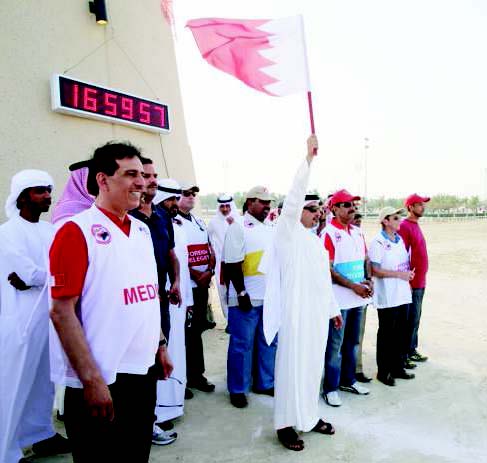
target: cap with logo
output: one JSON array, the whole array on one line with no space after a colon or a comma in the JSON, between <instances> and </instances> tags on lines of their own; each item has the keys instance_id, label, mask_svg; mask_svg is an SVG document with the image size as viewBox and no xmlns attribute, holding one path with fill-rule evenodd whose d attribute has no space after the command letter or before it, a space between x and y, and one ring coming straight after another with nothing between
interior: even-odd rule
<instances>
[{"instance_id":1,"label":"cap with logo","mask_svg":"<svg viewBox=\"0 0 487 463\"><path fill-rule=\"evenodd\" d=\"M331 207L332 206L333 206L340 203L357 201L361 199L361 197L350 194L345 188L334 193L329 202Z\"/></svg>"},{"instance_id":2,"label":"cap with logo","mask_svg":"<svg viewBox=\"0 0 487 463\"><path fill-rule=\"evenodd\" d=\"M383 223L382 222L385 218L390 216L393 215L402 215L406 213L406 210L403 208L395 208L390 206L386 206L380 210L378 220L379 218L379 223Z\"/></svg>"},{"instance_id":3,"label":"cap with logo","mask_svg":"<svg viewBox=\"0 0 487 463\"><path fill-rule=\"evenodd\" d=\"M429 202L431 198L429 197L423 197L415 193L410 195L405 199L405 200L404 204L406 208L416 203L422 203Z\"/></svg>"},{"instance_id":4,"label":"cap with logo","mask_svg":"<svg viewBox=\"0 0 487 463\"><path fill-rule=\"evenodd\" d=\"M273 199L269 192L269 191L266 187L262 186L256 186L249 190L245 196L245 199L258 199L264 201L270 201Z\"/></svg>"}]
</instances>

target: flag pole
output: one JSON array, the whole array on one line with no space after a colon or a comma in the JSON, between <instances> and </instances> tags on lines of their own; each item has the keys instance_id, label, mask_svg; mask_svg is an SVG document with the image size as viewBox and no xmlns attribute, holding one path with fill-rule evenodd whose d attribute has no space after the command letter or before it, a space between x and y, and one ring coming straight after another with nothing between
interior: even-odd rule
<instances>
[{"instance_id":1,"label":"flag pole","mask_svg":"<svg viewBox=\"0 0 487 463\"><path fill-rule=\"evenodd\" d=\"M309 91L307 92L308 102L309 116L310 120L311 134L315 134L314 114L313 113L312 95L311 91Z\"/></svg>"}]
</instances>

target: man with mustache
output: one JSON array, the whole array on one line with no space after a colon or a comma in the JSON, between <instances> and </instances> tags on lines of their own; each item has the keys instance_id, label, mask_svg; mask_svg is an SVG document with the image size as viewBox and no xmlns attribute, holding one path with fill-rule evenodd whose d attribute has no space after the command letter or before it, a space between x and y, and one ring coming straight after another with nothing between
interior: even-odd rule
<instances>
[{"instance_id":1,"label":"man with mustache","mask_svg":"<svg viewBox=\"0 0 487 463\"><path fill-rule=\"evenodd\" d=\"M143 222L126 214L139 205L145 186L140 150L128 143L110 142L96 149L90 162L87 189L96 199L90 208L74 216L59 229L50 250L51 292L52 298L50 343L51 347L51 377L55 383L66 386L64 420L66 430L71 442L74 463L114 461L148 462L153 430L157 378L166 379L171 375L173 367L167 353L166 340L160 326L160 312L157 268L150 230Z\"/></svg>"},{"instance_id":2,"label":"man with mustache","mask_svg":"<svg viewBox=\"0 0 487 463\"><path fill-rule=\"evenodd\" d=\"M230 282L229 293L228 328L230 335L227 363L227 385L232 405L238 408L242 408L248 405L246 394L250 391L251 385L254 392L274 396L274 367L277 344L277 337L272 341L271 345L267 345L263 330L263 302L266 284L265 275L258 270L262 256L272 240L273 228L264 222L269 212L272 197L266 187L256 186L247 193L245 198L243 224L236 221L229 226L225 238L223 254L226 276Z\"/></svg>"},{"instance_id":3,"label":"man with mustache","mask_svg":"<svg viewBox=\"0 0 487 463\"><path fill-rule=\"evenodd\" d=\"M55 432L52 422L52 411L54 396L54 387L50 379L48 339L49 306L48 306L46 257L55 229L50 223L40 220L40 215L50 209L53 181L48 173L37 170L23 170L12 177L11 190L5 208L9 220L0 227L0 344L2 348L2 361L0 379L0 461L7 463L17 463L22 456L22 448L33 444L33 451L40 456L44 456L70 452L70 446L67 440Z\"/></svg>"},{"instance_id":4,"label":"man with mustache","mask_svg":"<svg viewBox=\"0 0 487 463\"><path fill-rule=\"evenodd\" d=\"M151 159L143 157L142 161L145 186L139 207L130 212L132 216L144 222L150 230L157 267L160 309L161 315L161 328L167 341L169 340L171 324L170 322L169 301L178 305L180 300L179 262L175 253L174 233L171 215L170 211L154 205L154 199L158 191L158 174ZM167 445L173 443L177 437L177 433L161 429L158 425L154 424L152 443L156 445ZM168 275L171 282L170 288L166 293L166 283ZM167 350L167 345L162 348Z\"/></svg>"},{"instance_id":5,"label":"man with mustache","mask_svg":"<svg viewBox=\"0 0 487 463\"><path fill-rule=\"evenodd\" d=\"M325 358L324 398L328 405L338 407L342 403L337 389L361 395L369 395L369 390L358 383L355 374L361 322L363 314L363 308L370 300L373 290L370 267L367 263L367 251L365 241L361 229L352 225L356 211L355 203L360 197L352 195L346 190L339 190L330 198L330 204L334 217L325 229L324 244L329 253L330 267L333 284L333 289L343 320L343 326L335 327L331 321L330 326Z\"/></svg>"}]
</instances>

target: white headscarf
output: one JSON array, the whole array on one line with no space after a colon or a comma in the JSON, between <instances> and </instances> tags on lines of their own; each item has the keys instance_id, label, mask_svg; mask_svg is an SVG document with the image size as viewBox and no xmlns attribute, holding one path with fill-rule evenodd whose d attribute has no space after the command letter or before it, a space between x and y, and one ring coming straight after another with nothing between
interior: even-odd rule
<instances>
[{"instance_id":1,"label":"white headscarf","mask_svg":"<svg viewBox=\"0 0 487 463\"><path fill-rule=\"evenodd\" d=\"M169 178L167 179L162 179L158 180L158 189L153 201L154 204L157 205L161 202L171 197L176 197L179 199L181 195L181 187L177 181L173 179Z\"/></svg>"},{"instance_id":2,"label":"white headscarf","mask_svg":"<svg viewBox=\"0 0 487 463\"><path fill-rule=\"evenodd\" d=\"M34 169L27 169L19 172L12 177L10 192L5 204L5 211L8 219L20 214L16 204L18 198L25 189L39 186L41 187L54 186L54 182L51 176L47 172Z\"/></svg>"}]
</instances>

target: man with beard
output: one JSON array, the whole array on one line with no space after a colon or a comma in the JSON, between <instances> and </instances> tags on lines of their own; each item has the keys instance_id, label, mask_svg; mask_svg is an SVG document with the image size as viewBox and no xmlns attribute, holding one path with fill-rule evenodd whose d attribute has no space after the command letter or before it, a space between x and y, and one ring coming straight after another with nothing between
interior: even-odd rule
<instances>
[{"instance_id":1,"label":"man with beard","mask_svg":"<svg viewBox=\"0 0 487 463\"><path fill-rule=\"evenodd\" d=\"M428 269L428 257L426 243L424 236L418 222L420 218L424 215L425 207L425 203L430 201L430 197L422 197L417 194L413 194L407 197L404 203L409 215L402 221L398 232L403 240L410 257L410 268L415 270L415 277L409 282L412 289L412 302L409 307L408 322L408 332L410 339L410 347L406 364L407 369L415 366L413 362L425 362L428 358L417 351L418 343L418 333L422 309L422 303L425 291L426 281L426 276Z\"/></svg>"},{"instance_id":2,"label":"man with beard","mask_svg":"<svg viewBox=\"0 0 487 463\"><path fill-rule=\"evenodd\" d=\"M259 265L265 251L272 241L273 228L264 222L270 210L271 196L266 187L256 186L247 193L245 198L243 223L234 222L229 226L225 239L223 255L225 263L225 271L230 282L229 295L228 327L230 335L227 363L227 385L232 405L238 408L242 408L248 405L246 394L250 391L251 385L254 392L274 396L274 367L277 344L277 338L267 345L263 329L263 303L266 285L265 275L259 271Z\"/></svg>"},{"instance_id":3,"label":"man with beard","mask_svg":"<svg viewBox=\"0 0 487 463\"><path fill-rule=\"evenodd\" d=\"M158 191L157 176L152 160L148 158L141 158L144 171L143 176L145 184L145 190L142 196L139 208L131 211L131 215L137 218L146 224L150 230L158 272L158 283L161 317L161 328L167 341L170 336L170 326L169 299L173 303L179 304L180 297L179 282L179 263L174 250L175 245L171 211L163 208L156 207L153 202ZM152 443L156 445L167 445L174 442L177 437L176 433L163 430L158 425L154 424ZM171 282L170 290L166 293L166 282L168 274ZM167 344L162 348L167 350ZM177 214L177 206L174 215Z\"/></svg>"},{"instance_id":4,"label":"man with beard","mask_svg":"<svg viewBox=\"0 0 487 463\"><path fill-rule=\"evenodd\" d=\"M341 312L343 324L340 328L334 327L331 321L325 358L324 398L327 404L336 407L342 405L338 390L364 395L369 394L369 390L359 384L356 379L356 363L361 323L364 305L370 302L370 297L373 292L371 279L370 263L366 269L367 253L365 241L361 229L352 225L356 210L354 202L361 198L351 195L347 190L339 190L331 197L330 202L334 217L325 230L324 244L329 254L330 266L334 294Z\"/></svg>"},{"instance_id":5,"label":"man with beard","mask_svg":"<svg viewBox=\"0 0 487 463\"><path fill-rule=\"evenodd\" d=\"M22 448L33 444L33 450L39 456L70 452L69 442L54 431L52 423L52 411L54 396L54 386L50 380L48 341L49 310L47 288L47 254L54 232L54 227L47 222L39 220L41 214L49 211L53 181L48 173L37 170L23 170L12 178L10 194L6 202L6 213L9 220L0 227L0 340L2 359L0 374L0 461L7 463L17 463L22 456Z\"/></svg>"}]
</instances>

